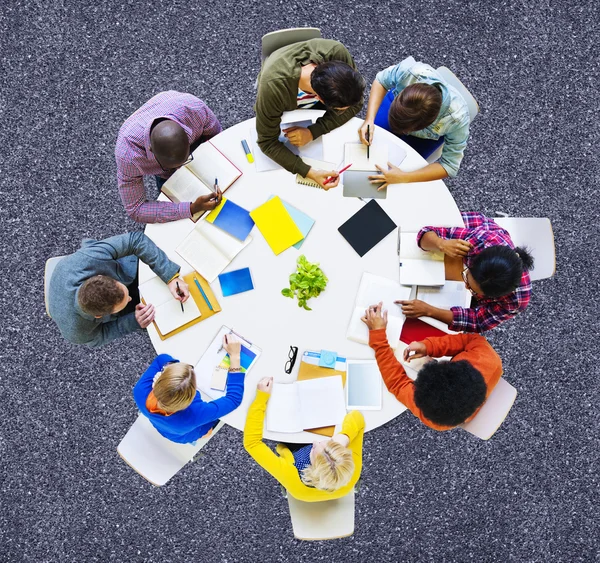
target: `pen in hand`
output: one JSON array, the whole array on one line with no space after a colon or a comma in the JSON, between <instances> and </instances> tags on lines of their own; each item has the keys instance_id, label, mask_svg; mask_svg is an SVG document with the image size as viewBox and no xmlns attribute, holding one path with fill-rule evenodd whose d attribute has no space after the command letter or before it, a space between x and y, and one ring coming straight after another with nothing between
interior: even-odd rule
<instances>
[{"instance_id":1,"label":"pen in hand","mask_svg":"<svg viewBox=\"0 0 600 563\"><path fill-rule=\"evenodd\" d=\"M370 124L368 124L367 127L366 139L367 141L367 159L369 159L370 153Z\"/></svg>"},{"instance_id":2,"label":"pen in hand","mask_svg":"<svg viewBox=\"0 0 600 563\"><path fill-rule=\"evenodd\" d=\"M181 292L180 287L178 281L176 283L176 291L179 297L183 298L184 296L185 295ZM182 312L184 312L183 302L180 301L180 304Z\"/></svg>"},{"instance_id":3,"label":"pen in hand","mask_svg":"<svg viewBox=\"0 0 600 563\"><path fill-rule=\"evenodd\" d=\"M350 163L339 171L338 174L339 175L340 175L353 165ZM327 178L324 182L325 185L333 181L335 179L332 175L332 177Z\"/></svg>"}]
</instances>

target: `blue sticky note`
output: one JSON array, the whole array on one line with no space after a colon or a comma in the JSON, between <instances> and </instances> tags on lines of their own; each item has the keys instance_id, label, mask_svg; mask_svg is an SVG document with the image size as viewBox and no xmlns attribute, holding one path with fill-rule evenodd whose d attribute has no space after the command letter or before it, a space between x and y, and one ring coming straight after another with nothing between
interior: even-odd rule
<instances>
[{"instance_id":1,"label":"blue sticky note","mask_svg":"<svg viewBox=\"0 0 600 563\"><path fill-rule=\"evenodd\" d=\"M227 232L242 241L244 241L254 226L254 221L247 210L234 203L230 200L227 200L213 222L214 225Z\"/></svg>"},{"instance_id":2,"label":"blue sticky note","mask_svg":"<svg viewBox=\"0 0 600 563\"><path fill-rule=\"evenodd\" d=\"M318 365L321 367L330 368L334 369L336 364L337 352L330 351L326 350L321 350L321 352Z\"/></svg>"},{"instance_id":3,"label":"blue sticky note","mask_svg":"<svg viewBox=\"0 0 600 563\"><path fill-rule=\"evenodd\" d=\"M224 297L248 291L254 289L249 267L221 274L218 277L221 287L222 293Z\"/></svg>"}]
</instances>

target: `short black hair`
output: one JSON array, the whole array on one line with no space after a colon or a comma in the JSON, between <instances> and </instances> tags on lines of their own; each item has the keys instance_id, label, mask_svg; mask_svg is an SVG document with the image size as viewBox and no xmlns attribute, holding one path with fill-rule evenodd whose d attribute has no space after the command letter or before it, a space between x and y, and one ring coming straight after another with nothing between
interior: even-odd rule
<instances>
[{"instance_id":1,"label":"short black hair","mask_svg":"<svg viewBox=\"0 0 600 563\"><path fill-rule=\"evenodd\" d=\"M441 426L455 426L462 423L472 415L485 401L487 386L481 373L466 360L458 361L428 362L419 372L414 384L415 388L414 397L415 403L427 419Z\"/></svg>"},{"instance_id":2,"label":"short black hair","mask_svg":"<svg viewBox=\"0 0 600 563\"><path fill-rule=\"evenodd\" d=\"M524 270L533 270L533 259L527 249L518 247L514 249L503 245L495 245L485 249L474 257L469 268L472 276L479 286L486 297L494 298L509 294L519 286Z\"/></svg>"},{"instance_id":3,"label":"short black hair","mask_svg":"<svg viewBox=\"0 0 600 563\"><path fill-rule=\"evenodd\" d=\"M364 91L366 86L366 82L362 75L347 64L340 61L329 61L317 65L311 74L310 80L312 88L322 101L327 108L333 109L353 106L362 102Z\"/></svg>"}]
</instances>

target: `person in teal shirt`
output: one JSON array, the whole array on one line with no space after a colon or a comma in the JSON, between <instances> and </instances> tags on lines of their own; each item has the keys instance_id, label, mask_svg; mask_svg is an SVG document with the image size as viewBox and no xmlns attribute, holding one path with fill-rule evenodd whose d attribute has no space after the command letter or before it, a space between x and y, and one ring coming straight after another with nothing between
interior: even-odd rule
<instances>
[{"instance_id":1,"label":"person in teal shirt","mask_svg":"<svg viewBox=\"0 0 600 563\"><path fill-rule=\"evenodd\" d=\"M435 69L425 63L417 62L411 57L378 73L371 89L366 117L359 130L360 139L365 144L372 144L376 126L381 127L399 136L426 159L443 143L442 155L439 161L410 172L405 172L394 166L388 171L378 167L382 174L370 177L373 183L397 183L432 181L457 176L469 135L469 113L466 101L452 86L445 82Z\"/></svg>"}]
</instances>

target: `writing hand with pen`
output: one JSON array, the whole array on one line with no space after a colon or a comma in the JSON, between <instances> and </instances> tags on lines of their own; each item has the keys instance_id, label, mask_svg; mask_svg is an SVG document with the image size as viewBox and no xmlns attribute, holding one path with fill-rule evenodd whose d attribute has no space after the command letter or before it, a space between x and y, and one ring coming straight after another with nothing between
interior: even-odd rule
<instances>
[{"instance_id":1,"label":"writing hand with pen","mask_svg":"<svg viewBox=\"0 0 600 563\"><path fill-rule=\"evenodd\" d=\"M170 291L174 298L184 304L190 296L189 289L187 283L181 278L176 278L170 281L168 287Z\"/></svg>"},{"instance_id":2,"label":"writing hand with pen","mask_svg":"<svg viewBox=\"0 0 600 563\"><path fill-rule=\"evenodd\" d=\"M215 183L213 192L199 197L193 202L190 205L190 211L192 215L202 211L209 211L215 209L221 202L223 195L217 183Z\"/></svg>"}]
</instances>

